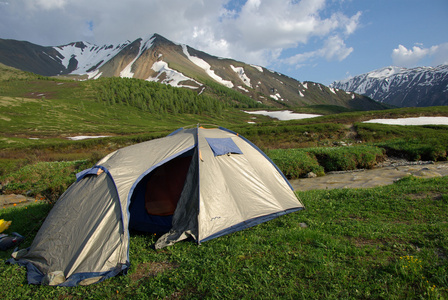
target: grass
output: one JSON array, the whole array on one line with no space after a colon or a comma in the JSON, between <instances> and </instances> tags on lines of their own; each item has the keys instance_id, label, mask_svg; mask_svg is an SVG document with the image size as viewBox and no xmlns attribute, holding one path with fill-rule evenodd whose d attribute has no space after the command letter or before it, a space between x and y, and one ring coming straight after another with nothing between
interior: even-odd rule
<instances>
[{"instance_id":1,"label":"grass","mask_svg":"<svg viewBox=\"0 0 448 300\"><path fill-rule=\"evenodd\" d=\"M59 197L76 179L74 174L94 165L87 160L77 160L75 161L49 162L38 162L34 164L30 164L23 167L16 172L10 173L4 177L2 181L5 183L3 187L3 192L7 194L26 194L33 197L43 197L52 203L55 203Z\"/></svg>"},{"instance_id":2,"label":"grass","mask_svg":"<svg viewBox=\"0 0 448 300\"><path fill-rule=\"evenodd\" d=\"M94 286L69 288L58 288L43 286L31 286L26 284L25 269L14 265L0 264L2 274L0 295L3 299L22 298L32 298L143 299L180 298L184 299L209 298L251 299L255 298L322 299L376 299L380 298L397 299L440 299L448 296L448 227L446 223L448 207L448 177L432 179L418 179L409 177L389 186L371 189L351 189L311 191L298 193L307 210L287 215L255 227L210 241L198 246L192 242L182 242L162 250L156 251L150 248L157 236L133 234L131 238L130 258L132 265L128 275L116 277ZM26 207L0 210L0 218L14 219L9 231L19 231L28 236L25 246L29 245L37 227L48 211L48 204L39 204ZM1 254L4 259L8 256L9 252Z\"/></svg>"},{"instance_id":3,"label":"grass","mask_svg":"<svg viewBox=\"0 0 448 300\"><path fill-rule=\"evenodd\" d=\"M448 297L448 232L447 227L448 177L424 180L409 177L390 186L371 189L351 189L298 192L307 210L281 217L247 230L209 241L200 246L190 242L182 242L157 252L151 248L158 236L132 234L130 252L131 268L127 276L119 276L93 286L68 288L26 285L26 269L13 265L0 264L0 298L74 299L237 298L339 299L344 298L440 299ZM312 119L281 122L257 115L256 125L246 124L252 117L235 108L225 108L221 113L187 114L153 114L128 104L98 102L96 81L79 82L41 77L8 69L0 73L0 180L4 192L28 194L48 200L26 206L0 209L0 218L14 222L6 233L17 232L27 237L21 247L28 247L57 198L73 180L76 172L92 165L103 156L121 147L164 136L181 126L200 123L218 124L238 132L266 151L289 178L301 177L312 171L319 175L332 170L349 170L355 168L369 168L386 155L397 155L413 159L447 160L448 126L396 126L361 123L367 119L427 116L448 116L448 107L406 108L367 112L355 112L333 106L295 108L296 112L321 113L325 116ZM76 135L110 135L108 138L69 142L66 137ZM225 89L214 90L218 98L225 102L236 96ZM0 253L0 258L7 259L12 250ZM245 106L251 99L236 99ZM339 147L342 142L355 146Z\"/></svg>"}]
</instances>

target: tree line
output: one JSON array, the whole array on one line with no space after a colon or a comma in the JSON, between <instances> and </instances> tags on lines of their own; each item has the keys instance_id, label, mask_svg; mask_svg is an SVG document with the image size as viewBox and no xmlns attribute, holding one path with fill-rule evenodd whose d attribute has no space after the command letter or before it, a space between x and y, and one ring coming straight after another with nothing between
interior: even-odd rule
<instances>
[{"instance_id":1,"label":"tree line","mask_svg":"<svg viewBox=\"0 0 448 300\"><path fill-rule=\"evenodd\" d=\"M102 78L98 80L97 89L97 100L112 105L119 104L123 104L135 107L153 114L201 114L208 113L220 115L224 109L232 107L241 108L258 107L259 103L247 97L248 99L241 97L241 94L229 89L227 97L222 95L226 93L225 89L219 91L219 97L214 97L208 94L204 94L198 95L196 91L191 90L184 88L178 88L163 84L130 78Z\"/></svg>"}]
</instances>

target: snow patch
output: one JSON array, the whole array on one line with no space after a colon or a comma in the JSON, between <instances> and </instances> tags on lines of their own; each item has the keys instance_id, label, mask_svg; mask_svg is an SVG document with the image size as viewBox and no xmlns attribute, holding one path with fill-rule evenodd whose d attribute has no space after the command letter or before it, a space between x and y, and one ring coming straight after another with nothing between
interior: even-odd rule
<instances>
[{"instance_id":1,"label":"snow patch","mask_svg":"<svg viewBox=\"0 0 448 300\"><path fill-rule=\"evenodd\" d=\"M121 44L115 47L111 45L105 45L101 47L91 44L87 42L81 42L77 43L72 43L64 46L52 47L61 55L57 58L61 58L61 62L67 69L71 58L74 58L78 62L77 67L71 74L82 75L87 74L87 71L95 66L97 70L99 68L103 65L110 59L109 56L114 56L117 54L125 47L129 44L129 42ZM76 47L76 45L79 45L82 44L86 47Z\"/></svg>"},{"instance_id":2,"label":"snow patch","mask_svg":"<svg viewBox=\"0 0 448 300\"><path fill-rule=\"evenodd\" d=\"M253 67L259 71L259 72L263 72L263 68L259 66L255 65L250 65Z\"/></svg>"},{"instance_id":3,"label":"snow patch","mask_svg":"<svg viewBox=\"0 0 448 300\"><path fill-rule=\"evenodd\" d=\"M322 115L312 114L305 114L295 113L291 111L288 110L284 111L267 111L264 110L260 111L244 111L245 113L252 114L257 114L271 117L282 121L285 120L296 120L301 119L312 118L321 116Z\"/></svg>"},{"instance_id":4,"label":"snow patch","mask_svg":"<svg viewBox=\"0 0 448 300\"><path fill-rule=\"evenodd\" d=\"M372 72L368 74L368 77L372 78L383 79L403 72L407 70L406 68L397 67L393 66L389 66Z\"/></svg>"},{"instance_id":5,"label":"snow patch","mask_svg":"<svg viewBox=\"0 0 448 300\"><path fill-rule=\"evenodd\" d=\"M448 125L448 117L417 117L415 118L409 118L387 119L373 119L368 121L362 122L365 123L377 123L389 125Z\"/></svg>"},{"instance_id":6,"label":"snow patch","mask_svg":"<svg viewBox=\"0 0 448 300\"><path fill-rule=\"evenodd\" d=\"M298 91L300 96L300 97L304 97L304 94L300 91Z\"/></svg>"},{"instance_id":7,"label":"snow patch","mask_svg":"<svg viewBox=\"0 0 448 300\"><path fill-rule=\"evenodd\" d=\"M120 77L128 78L132 78L134 75L134 74L131 70L133 65L135 62L141 55L144 51L151 47L153 42L155 38L155 36L152 36L150 39L143 43L143 39L142 42L141 41L139 51L138 53L134 59L120 72ZM150 43L149 47L148 44L148 43Z\"/></svg>"},{"instance_id":8,"label":"snow patch","mask_svg":"<svg viewBox=\"0 0 448 300\"><path fill-rule=\"evenodd\" d=\"M274 94L276 95L270 95L270 97L278 101L280 100L283 101L283 100L280 94L278 93Z\"/></svg>"},{"instance_id":9,"label":"snow patch","mask_svg":"<svg viewBox=\"0 0 448 300\"><path fill-rule=\"evenodd\" d=\"M76 141L77 140L92 139L97 138L101 138L108 137L110 136L77 136L73 137L67 137L67 139Z\"/></svg>"},{"instance_id":10,"label":"snow patch","mask_svg":"<svg viewBox=\"0 0 448 300\"><path fill-rule=\"evenodd\" d=\"M92 72L87 73L88 77L88 79L97 79L102 75L102 71L100 74L99 69L96 70Z\"/></svg>"},{"instance_id":11,"label":"snow patch","mask_svg":"<svg viewBox=\"0 0 448 300\"><path fill-rule=\"evenodd\" d=\"M250 88L252 88L250 81L250 80L247 75L246 75L243 67L235 67L232 65L230 65L230 66L235 73L237 73L237 74L244 84Z\"/></svg>"},{"instance_id":12,"label":"snow patch","mask_svg":"<svg viewBox=\"0 0 448 300\"><path fill-rule=\"evenodd\" d=\"M186 44L182 44L182 48L184 53L190 61L191 61L199 67L203 69L209 76L221 84L227 87L232 88L234 84L230 81L225 80L220 77L220 76L216 75L214 71L212 69L211 71L211 66L205 61L197 57L193 56L190 55L188 51Z\"/></svg>"},{"instance_id":13,"label":"snow patch","mask_svg":"<svg viewBox=\"0 0 448 300\"><path fill-rule=\"evenodd\" d=\"M246 92L248 92L250 91L245 88L241 86L237 86L238 88Z\"/></svg>"},{"instance_id":14,"label":"snow patch","mask_svg":"<svg viewBox=\"0 0 448 300\"><path fill-rule=\"evenodd\" d=\"M199 88L197 87L185 85L180 84L180 82L190 80L196 83L201 87L201 84L192 79L173 69L169 68L167 63L163 61L158 61L153 64L151 69L158 73L156 77L149 77L146 81L152 81L159 82L159 77L163 74L165 74L165 79L162 80L161 83L168 84L175 87L185 87L195 89Z\"/></svg>"},{"instance_id":15,"label":"snow patch","mask_svg":"<svg viewBox=\"0 0 448 300\"><path fill-rule=\"evenodd\" d=\"M334 89L335 88L330 87L329 86L330 91L334 94L336 94L336 93Z\"/></svg>"}]
</instances>

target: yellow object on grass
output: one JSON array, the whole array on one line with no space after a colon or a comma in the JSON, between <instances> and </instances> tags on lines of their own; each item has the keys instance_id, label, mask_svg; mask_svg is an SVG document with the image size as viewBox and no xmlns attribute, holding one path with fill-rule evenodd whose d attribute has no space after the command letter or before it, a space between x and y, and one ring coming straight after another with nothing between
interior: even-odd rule
<instances>
[{"instance_id":1,"label":"yellow object on grass","mask_svg":"<svg viewBox=\"0 0 448 300\"><path fill-rule=\"evenodd\" d=\"M8 229L12 222L13 221L6 221L3 219L1 219L0 222L0 233L7 229Z\"/></svg>"}]
</instances>

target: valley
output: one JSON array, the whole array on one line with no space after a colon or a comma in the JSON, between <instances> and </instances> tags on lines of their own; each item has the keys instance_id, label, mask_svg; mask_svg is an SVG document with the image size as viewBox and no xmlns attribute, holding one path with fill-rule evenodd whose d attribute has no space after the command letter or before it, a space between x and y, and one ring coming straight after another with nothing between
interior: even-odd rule
<instances>
[{"instance_id":1,"label":"valley","mask_svg":"<svg viewBox=\"0 0 448 300\"><path fill-rule=\"evenodd\" d=\"M217 298L225 294L237 298L252 298L254 290L262 299L282 294L292 298L324 298L329 294L345 298L381 298L385 288L395 287L388 296L412 298L427 294L429 289L433 289L432 295L446 295L446 231L448 125L392 125L364 122L374 119L422 118L448 117L448 106L361 110L331 104L302 106L276 105L268 102L260 103L218 83L210 83L201 94L191 90L134 78L104 78L82 81L58 77L47 77L2 66L0 90L0 181L3 205L0 210L0 218L13 221L6 233L17 232L27 237L21 247L29 247L40 226L61 195L76 179L76 173L91 167L106 155L120 148L165 136L182 126L224 126L246 137L267 154L295 186L295 193L305 206L306 210L284 216L252 228L209 241L200 246L188 240L159 251L150 248L160 236L131 233L129 256L133 263L128 275L111 278L95 285L68 289L26 284L26 269L14 265L0 264L4 298L14 298L19 293L31 298L78 298L80 294L100 299L116 295L118 299L151 295L157 298L197 298L206 295ZM305 114L319 115L312 118L280 121L257 113L264 110L284 115ZM402 271L410 263L401 258L407 256L419 258L417 272ZM392 158L407 162L408 166L394 166ZM9 259L12 250L0 252L1 259ZM312 173L319 177L306 179Z\"/></svg>"}]
</instances>

